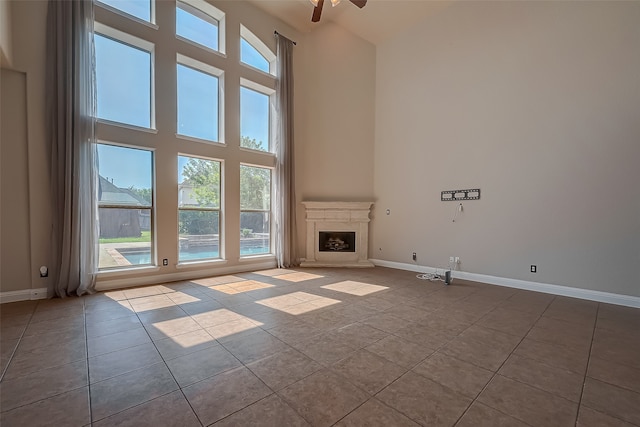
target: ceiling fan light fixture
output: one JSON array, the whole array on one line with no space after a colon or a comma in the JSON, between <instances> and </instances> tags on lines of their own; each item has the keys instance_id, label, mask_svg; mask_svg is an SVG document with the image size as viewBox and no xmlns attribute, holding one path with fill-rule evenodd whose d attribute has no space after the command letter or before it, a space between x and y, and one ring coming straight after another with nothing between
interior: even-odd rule
<instances>
[{"instance_id":1,"label":"ceiling fan light fixture","mask_svg":"<svg viewBox=\"0 0 640 427\"><path fill-rule=\"evenodd\" d=\"M319 0L309 0L311 3L312 4L317 7L319 2Z\"/></svg>"},{"instance_id":2,"label":"ceiling fan light fixture","mask_svg":"<svg viewBox=\"0 0 640 427\"><path fill-rule=\"evenodd\" d=\"M331 0L332 7L334 7L338 5L341 1L342 0Z\"/></svg>"}]
</instances>

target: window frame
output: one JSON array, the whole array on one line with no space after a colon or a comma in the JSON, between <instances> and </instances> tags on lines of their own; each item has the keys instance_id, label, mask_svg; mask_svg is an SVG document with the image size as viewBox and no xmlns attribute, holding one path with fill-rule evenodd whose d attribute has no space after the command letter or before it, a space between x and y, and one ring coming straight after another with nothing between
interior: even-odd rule
<instances>
[{"instance_id":1,"label":"window frame","mask_svg":"<svg viewBox=\"0 0 640 427\"><path fill-rule=\"evenodd\" d=\"M98 200L96 206L98 212L101 208L110 209L143 210L149 210L150 216L150 224L149 228L150 232L150 262L146 264L136 264L108 267L102 267L98 266L98 273L107 273L130 270L136 270L152 268L158 266L157 260L156 217L156 169L155 148L145 147L100 139L96 139L95 145L97 150L98 145L105 145L128 149L146 151L151 154L151 202L149 206L138 206L108 203L103 204ZM97 246L100 247L100 242ZM98 193L96 188L96 194Z\"/></svg>"},{"instance_id":2,"label":"window frame","mask_svg":"<svg viewBox=\"0 0 640 427\"><path fill-rule=\"evenodd\" d=\"M156 126L156 119L155 70L155 44L143 39L122 31L112 28L95 20L94 25L94 33L99 35L135 49L142 50L150 54L150 94L149 98L150 108L150 126L146 127L102 118L96 116L96 121L111 125L145 131L157 131Z\"/></svg>"},{"instance_id":3,"label":"window frame","mask_svg":"<svg viewBox=\"0 0 640 427\"><path fill-rule=\"evenodd\" d=\"M217 50L180 35L177 32L177 24L176 22L175 37L180 40L207 51L226 56L226 14L222 11L206 1L202 0L176 0L176 17L178 8L218 27L218 48Z\"/></svg>"},{"instance_id":4,"label":"window frame","mask_svg":"<svg viewBox=\"0 0 640 427\"><path fill-rule=\"evenodd\" d=\"M276 54L258 37L245 26L240 23L240 36L238 50L240 52L239 57L239 61L241 65L264 75L274 78L276 77ZM241 56L241 40L243 39L265 58L269 65L269 71L266 72L242 61Z\"/></svg>"},{"instance_id":5,"label":"window frame","mask_svg":"<svg viewBox=\"0 0 640 427\"><path fill-rule=\"evenodd\" d=\"M209 144L225 145L225 128L224 124L225 120L225 110L224 71L213 66L181 54L177 52L176 59L176 111L176 115L175 119L176 127L176 138L180 139ZM179 97L178 92L179 90L177 76L177 70L179 65L185 66L194 70L218 78L218 140L211 140L178 133L179 127L178 107Z\"/></svg>"},{"instance_id":6,"label":"window frame","mask_svg":"<svg viewBox=\"0 0 640 427\"><path fill-rule=\"evenodd\" d=\"M252 152L264 153L274 155L274 139L275 127L274 122L276 115L275 97L276 93L275 89L270 88L257 83L251 80L240 77L239 94L240 99L241 88L245 88L260 93L267 96L269 101L268 122L268 134L267 149L263 151L241 146L242 140L242 104L240 100L239 104L239 120L238 120L240 128L240 149Z\"/></svg>"},{"instance_id":7,"label":"window frame","mask_svg":"<svg viewBox=\"0 0 640 427\"><path fill-rule=\"evenodd\" d=\"M219 163L219 197L220 199L218 207L181 207L179 202L180 198L180 193L178 187L178 198L177 202L178 220L177 246L178 252L177 266L209 262L217 262L225 259L225 253L224 248L226 243L224 233L224 160L205 157L179 152L177 156L178 163L181 156L185 157ZM218 212L218 257L213 258L205 258L193 260L180 261L180 233L179 229L180 223L180 211L205 212ZM180 181L176 185L180 187ZM178 181L179 179L179 168L178 170Z\"/></svg>"},{"instance_id":8,"label":"window frame","mask_svg":"<svg viewBox=\"0 0 640 427\"><path fill-rule=\"evenodd\" d=\"M93 0L94 4L102 8L110 11L126 18L134 20L135 22L143 24L157 29L156 20L156 0L149 0L150 4L150 20L148 21L144 19L131 14L112 5L105 3L101 0Z\"/></svg>"},{"instance_id":9,"label":"window frame","mask_svg":"<svg viewBox=\"0 0 640 427\"><path fill-rule=\"evenodd\" d=\"M245 162L240 162L239 167L240 165L239 174L242 167L249 167L269 170L269 209L242 209L242 190L239 191L239 232L242 233L241 221L242 213L267 213L269 216L269 251L267 252L255 254L243 255L241 246L242 238L240 235L239 254L240 259L255 258L255 257L274 256L274 237L273 233L274 227L274 215L273 206L274 194L275 194L273 177L275 168L263 165L254 164ZM241 179L239 175L240 185L241 187Z\"/></svg>"}]
</instances>

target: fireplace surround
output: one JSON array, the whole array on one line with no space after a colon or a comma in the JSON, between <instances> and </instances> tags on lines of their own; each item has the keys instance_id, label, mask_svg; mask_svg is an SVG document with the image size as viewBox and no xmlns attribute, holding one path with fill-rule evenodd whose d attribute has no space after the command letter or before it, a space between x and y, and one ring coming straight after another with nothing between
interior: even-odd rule
<instances>
[{"instance_id":1,"label":"fireplace surround","mask_svg":"<svg viewBox=\"0 0 640 427\"><path fill-rule=\"evenodd\" d=\"M368 237L369 215L372 202L338 202L304 201L307 228L306 239L306 257L300 264L304 267L374 267L368 259Z\"/></svg>"}]
</instances>

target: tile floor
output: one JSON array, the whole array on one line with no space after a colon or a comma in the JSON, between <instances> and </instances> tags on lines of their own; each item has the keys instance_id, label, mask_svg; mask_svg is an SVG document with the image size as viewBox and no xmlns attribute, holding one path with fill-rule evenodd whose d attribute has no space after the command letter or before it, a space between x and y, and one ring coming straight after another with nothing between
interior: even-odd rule
<instances>
[{"instance_id":1,"label":"tile floor","mask_svg":"<svg viewBox=\"0 0 640 427\"><path fill-rule=\"evenodd\" d=\"M1 342L0 423L4 426L252 426L417 426L640 426L640 310L457 280L450 286L417 279L413 273L383 268L270 270L102 293L86 297L14 303L1 305Z\"/></svg>"}]
</instances>

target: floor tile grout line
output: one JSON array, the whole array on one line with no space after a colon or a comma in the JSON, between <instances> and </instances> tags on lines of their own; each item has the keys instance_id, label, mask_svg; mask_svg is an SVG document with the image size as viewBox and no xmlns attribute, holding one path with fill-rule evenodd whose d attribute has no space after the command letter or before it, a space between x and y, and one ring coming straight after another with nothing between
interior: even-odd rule
<instances>
[{"instance_id":1,"label":"floor tile grout line","mask_svg":"<svg viewBox=\"0 0 640 427\"><path fill-rule=\"evenodd\" d=\"M88 395L89 417L89 421L90 425L93 425L93 410L91 388L90 372L89 355L88 335L87 331L86 308L86 300L83 299L83 312L84 328L86 360L87 387Z\"/></svg>"},{"instance_id":2,"label":"floor tile grout line","mask_svg":"<svg viewBox=\"0 0 640 427\"><path fill-rule=\"evenodd\" d=\"M578 402L578 405L576 417L575 426L577 426L580 409L582 405L582 400L584 395L584 391L586 384L587 379L587 375L589 371L589 366L591 362L591 354L593 347L593 343L595 336L597 322L598 318L598 314L600 310L600 304L599 302L596 311L595 321L594 321L591 339L588 355L587 364L584 371L584 375L580 395Z\"/></svg>"},{"instance_id":3,"label":"floor tile grout line","mask_svg":"<svg viewBox=\"0 0 640 427\"><path fill-rule=\"evenodd\" d=\"M515 348L514 346L514 350L512 350L509 357L513 354L515 350L522 342L526 336L527 335L525 335L516 346ZM468 327L470 327L476 325L481 326L477 323L481 320L479 319L477 320ZM593 331L592 330L592 335L591 346L593 346L593 337L595 332ZM498 367L498 370L501 369L501 368L504 364L508 358L508 356L506 360L505 358L505 362L504 361L499 369ZM591 354L589 354L589 356L588 362L590 363L591 361ZM87 321L86 316L85 318L85 327L86 329ZM496 372L492 377L492 378L498 375L496 370ZM426 357L425 359L426 359L432 356L433 354L431 355ZM494 307L492 310L492 311L496 309L498 307ZM155 346L155 341L153 340L150 341L154 343ZM438 350L435 351L438 351L443 345L441 346L440 346ZM591 347L589 350L589 353L591 352ZM85 334L85 339L87 339L87 337ZM565 320L563 319L556 319L559 320ZM245 366L247 366L244 363L242 364ZM539 316L538 319L539 320L541 316ZM367 401L371 399L371 397L367 400ZM594 329L595 331L595 327L594 325ZM23 330L23 334L24 336L24 332ZM30 316L33 316L33 312L32 315ZM488 314L487 312L485 315ZM491 312L490 310L489 314ZM532 328L528 329L531 330L531 329ZM500 331L498 332L503 332L501 331ZM423 363L421 362L420 362L418 363ZM16 347L17 349L17 344ZM166 365L166 360L165 363ZM583 385L584 387L584 382ZM179 305L178 303L177 305ZM358 320L357 322L359 322ZM458 335L460 335L459 333ZM278 338L277 336L276 338ZM586 377L586 375L584 376ZM586 378L584 379L586 380ZM255 401L254 403L256 403ZM500 412L499 410L498 412ZM534 325L535 327L535 324ZM147 333L148 335L148 332ZM14 350L15 352L15 349ZM587 369L588 371L588 368ZM474 400L475 402L475 399Z\"/></svg>"},{"instance_id":4,"label":"floor tile grout line","mask_svg":"<svg viewBox=\"0 0 640 427\"><path fill-rule=\"evenodd\" d=\"M15 410L43 401L68 393L78 390L86 386L89 394L90 393L88 375L87 377L87 384L66 390L57 393L16 407L6 411L1 411L4 413L8 413ZM10 364L10 363L14 356L26 330L29 325L35 311L40 302L39 301L34 307L29 320L13 352L5 370L2 374L2 378L1 383L4 379L4 375ZM50 368L44 368L49 369L79 362L82 359L80 359L61 365L57 365ZM34 371L25 375L28 375L45 370L41 368L40 370ZM90 394L89 395L89 410L91 415ZM87 349L86 344L86 329L85 332L85 350ZM84 300L83 302L83 318L84 316ZM14 378L17 379L23 377L23 376ZM87 365L88 370L88 361L86 361Z\"/></svg>"},{"instance_id":5,"label":"floor tile grout line","mask_svg":"<svg viewBox=\"0 0 640 427\"><path fill-rule=\"evenodd\" d=\"M168 372L169 372L177 387L177 390L173 390L169 392L150 400L148 400L132 407L119 412L117 413L123 412L127 410L144 404L165 396L179 390L181 394L191 409L196 418L201 425L204 426L204 424L194 409L184 393L183 389L178 382L173 373L169 367L164 357L157 347L156 343L151 337L149 333L145 327L137 311L133 310L140 323L143 329L149 338L154 347ZM129 299L130 298L126 298L127 301L130 305ZM116 414L110 414L107 418ZM180 309L184 312L181 306ZM189 317L191 316L185 312Z\"/></svg>"},{"instance_id":6,"label":"floor tile grout line","mask_svg":"<svg viewBox=\"0 0 640 427\"><path fill-rule=\"evenodd\" d=\"M35 304L30 314L29 319L27 323L22 331L10 356L8 360L6 365L0 375L0 383L4 381L5 375L14 359L14 357L21 343L25 333L30 324L38 304Z\"/></svg>"},{"instance_id":7,"label":"floor tile grout line","mask_svg":"<svg viewBox=\"0 0 640 427\"><path fill-rule=\"evenodd\" d=\"M467 414L471 406L477 401L482 404L485 404L478 401L479 396L485 391L497 375L500 370L513 354L518 347L524 340L535 326L536 324L548 309L556 298L555 295L547 304L544 310L540 314L536 320L527 331L520 340L513 348L509 354L495 371L494 370L492 376L477 394L476 396L465 410L456 421L454 425L459 423L462 418ZM490 312L483 316L474 323L474 325L487 315L490 313ZM509 416L527 424L529 424L524 421L510 415ZM492 409L497 410L502 413L502 412L492 406L486 405L492 408ZM577 419L577 413L576 416Z\"/></svg>"}]
</instances>

